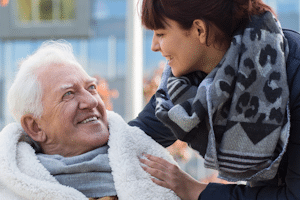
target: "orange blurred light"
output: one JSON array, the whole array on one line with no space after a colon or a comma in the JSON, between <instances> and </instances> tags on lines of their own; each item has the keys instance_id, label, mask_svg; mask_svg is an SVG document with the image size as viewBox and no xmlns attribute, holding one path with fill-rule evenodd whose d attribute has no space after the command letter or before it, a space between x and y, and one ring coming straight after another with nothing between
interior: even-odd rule
<instances>
[{"instance_id":1,"label":"orange blurred light","mask_svg":"<svg viewBox=\"0 0 300 200\"><path fill-rule=\"evenodd\" d=\"M9 0L0 0L0 5L3 7L7 6L9 2Z\"/></svg>"}]
</instances>

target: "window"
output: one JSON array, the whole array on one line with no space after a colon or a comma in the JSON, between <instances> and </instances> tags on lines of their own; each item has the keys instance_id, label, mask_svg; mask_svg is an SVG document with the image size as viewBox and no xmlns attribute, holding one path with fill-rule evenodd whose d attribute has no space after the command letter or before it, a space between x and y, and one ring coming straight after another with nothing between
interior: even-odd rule
<instances>
[{"instance_id":1,"label":"window","mask_svg":"<svg viewBox=\"0 0 300 200\"><path fill-rule=\"evenodd\" d=\"M29 21L33 20L32 19L31 11L32 13L31 5L31 0L18 0L18 7L17 5L18 11L18 16L19 20L23 22Z\"/></svg>"},{"instance_id":2,"label":"window","mask_svg":"<svg viewBox=\"0 0 300 200\"><path fill-rule=\"evenodd\" d=\"M53 21L53 22L69 20L74 20L76 17L75 8L75 0L18 0L16 8L17 8L17 14L18 18L21 23L36 23L48 21L48 22Z\"/></svg>"},{"instance_id":3,"label":"window","mask_svg":"<svg viewBox=\"0 0 300 200\"><path fill-rule=\"evenodd\" d=\"M0 39L28 39L51 38L75 38L89 38L92 34L90 27L91 11L90 0L14 0L5 7L1 7L0 16L1 31L0 32Z\"/></svg>"}]
</instances>

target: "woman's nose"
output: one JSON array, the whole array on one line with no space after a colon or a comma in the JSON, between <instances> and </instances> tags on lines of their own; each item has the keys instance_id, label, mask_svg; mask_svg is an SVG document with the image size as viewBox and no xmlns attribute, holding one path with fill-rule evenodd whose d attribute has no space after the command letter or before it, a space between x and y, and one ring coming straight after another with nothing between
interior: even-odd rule
<instances>
[{"instance_id":1,"label":"woman's nose","mask_svg":"<svg viewBox=\"0 0 300 200\"><path fill-rule=\"evenodd\" d=\"M158 39L155 35L154 33L152 40L151 49L151 50L155 52L161 51L160 50L160 45L158 41Z\"/></svg>"}]
</instances>

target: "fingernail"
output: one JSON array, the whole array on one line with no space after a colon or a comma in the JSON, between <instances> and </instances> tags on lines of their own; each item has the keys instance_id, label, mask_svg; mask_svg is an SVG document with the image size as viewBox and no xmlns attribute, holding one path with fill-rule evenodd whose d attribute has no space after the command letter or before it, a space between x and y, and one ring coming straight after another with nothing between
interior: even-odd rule
<instances>
[{"instance_id":1,"label":"fingernail","mask_svg":"<svg viewBox=\"0 0 300 200\"><path fill-rule=\"evenodd\" d=\"M143 156L146 157L149 155L145 153L144 154L143 152Z\"/></svg>"}]
</instances>

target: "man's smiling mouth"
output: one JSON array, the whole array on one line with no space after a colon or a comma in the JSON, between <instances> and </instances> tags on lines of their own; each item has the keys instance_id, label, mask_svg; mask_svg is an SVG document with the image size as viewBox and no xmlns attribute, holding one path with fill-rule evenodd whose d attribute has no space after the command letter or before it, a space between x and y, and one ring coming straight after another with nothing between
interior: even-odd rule
<instances>
[{"instance_id":1,"label":"man's smiling mouth","mask_svg":"<svg viewBox=\"0 0 300 200\"><path fill-rule=\"evenodd\" d=\"M86 119L79 123L79 124L83 124L87 123L91 121L96 121L97 119L97 117L93 117Z\"/></svg>"}]
</instances>

